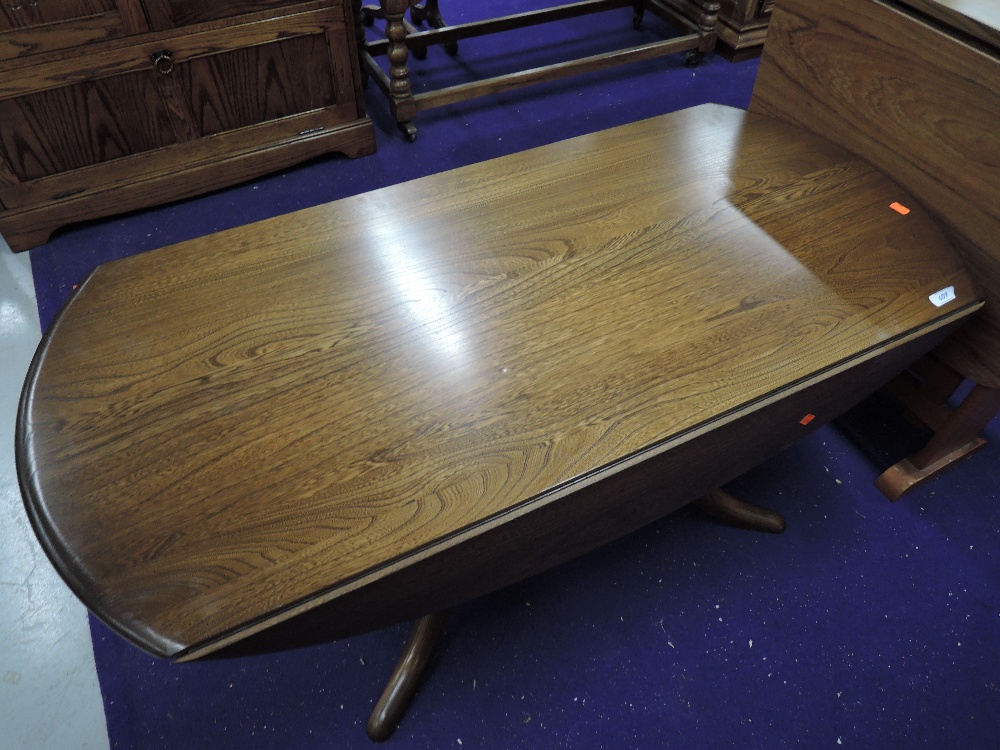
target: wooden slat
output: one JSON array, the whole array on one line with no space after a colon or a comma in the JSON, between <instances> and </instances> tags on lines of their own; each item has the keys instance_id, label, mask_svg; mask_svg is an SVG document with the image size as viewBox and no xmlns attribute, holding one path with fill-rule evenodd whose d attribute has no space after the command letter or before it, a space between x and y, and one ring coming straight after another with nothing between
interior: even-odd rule
<instances>
[{"instance_id":1,"label":"wooden slat","mask_svg":"<svg viewBox=\"0 0 1000 750\"><path fill-rule=\"evenodd\" d=\"M451 25L438 29L430 29L407 35L409 46L414 47L432 44L446 44L469 38L515 30L545 23L631 6L633 0L580 0L582 1L505 16ZM368 43L365 47L372 56L386 54L389 41L384 39Z\"/></svg>"},{"instance_id":2,"label":"wooden slat","mask_svg":"<svg viewBox=\"0 0 1000 750\"><path fill-rule=\"evenodd\" d=\"M536 68L414 95L414 100L419 111L487 95L496 94L538 83L550 81L573 75L603 70L623 64L653 59L691 49L697 46L697 38L688 37L656 42L629 48Z\"/></svg>"}]
</instances>

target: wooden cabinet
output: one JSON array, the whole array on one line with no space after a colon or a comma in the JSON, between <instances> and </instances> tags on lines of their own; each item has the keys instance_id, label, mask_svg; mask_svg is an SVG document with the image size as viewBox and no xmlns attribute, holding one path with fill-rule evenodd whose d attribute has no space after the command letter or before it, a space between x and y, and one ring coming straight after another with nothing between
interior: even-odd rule
<instances>
[{"instance_id":1,"label":"wooden cabinet","mask_svg":"<svg viewBox=\"0 0 1000 750\"><path fill-rule=\"evenodd\" d=\"M65 0L54 2L24 0L19 10L3 5L0 45L0 232L15 251L45 242L52 230L63 224L186 197L245 180L325 152L340 151L354 157L375 151L374 130L364 113L353 21L347 0L300 2L256 0L204 3L187 0Z\"/></svg>"},{"instance_id":2,"label":"wooden cabinet","mask_svg":"<svg viewBox=\"0 0 1000 750\"><path fill-rule=\"evenodd\" d=\"M718 27L719 39L718 49L732 60L744 59L760 54L765 38L774 0L720 0L719 23Z\"/></svg>"},{"instance_id":3,"label":"wooden cabinet","mask_svg":"<svg viewBox=\"0 0 1000 750\"><path fill-rule=\"evenodd\" d=\"M763 45L774 2L774 0L718 0L718 9L716 30L718 34L716 50L731 61L738 61L759 55ZM690 12L695 12L703 0L672 0L679 6Z\"/></svg>"},{"instance_id":4,"label":"wooden cabinet","mask_svg":"<svg viewBox=\"0 0 1000 750\"><path fill-rule=\"evenodd\" d=\"M133 0L6 0L0 3L0 61L56 50L72 48L132 34L148 31L148 24L140 6Z\"/></svg>"}]
</instances>

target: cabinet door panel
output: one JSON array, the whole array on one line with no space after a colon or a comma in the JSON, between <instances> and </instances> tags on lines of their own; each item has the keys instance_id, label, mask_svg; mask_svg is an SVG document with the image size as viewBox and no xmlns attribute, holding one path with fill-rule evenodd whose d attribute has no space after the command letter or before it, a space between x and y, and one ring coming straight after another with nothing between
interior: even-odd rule
<instances>
[{"instance_id":1,"label":"cabinet door panel","mask_svg":"<svg viewBox=\"0 0 1000 750\"><path fill-rule=\"evenodd\" d=\"M159 97L150 70L142 71L84 82L0 101L0 151L7 166L19 181L27 181L153 149L176 142L168 114ZM4 203L9 206L9 197L3 196Z\"/></svg>"},{"instance_id":2,"label":"cabinet door panel","mask_svg":"<svg viewBox=\"0 0 1000 750\"><path fill-rule=\"evenodd\" d=\"M295 5L295 12L268 11L242 16L242 21L209 24L157 34L142 34L127 40L0 63L0 218L22 248L43 242L53 225L192 195L336 149L357 156L374 149L373 131L363 112L354 47L354 29L345 23L344 6L311 1ZM114 196L127 196L128 200L119 204Z\"/></svg>"},{"instance_id":3,"label":"cabinet door panel","mask_svg":"<svg viewBox=\"0 0 1000 750\"><path fill-rule=\"evenodd\" d=\"M334 77L330 69L326 39L323 34L313 34L279 42L251 47L192 60L185 68L185 85L197 134L202 136L335 105L337 101Z\"/></svg>"},{"instance_id":4,"label":"cabinet door panel","mask_svg":"<svg viewBox=\"0 0 1000 750\"><path fill-rule=\"evenodd\" d=\"M133 0L20 0L16 3L0 2L0 60L7 60L62 49L67 49L124 35L143 32L148 28L140 6Z\"/></svg>"}]
</instances>

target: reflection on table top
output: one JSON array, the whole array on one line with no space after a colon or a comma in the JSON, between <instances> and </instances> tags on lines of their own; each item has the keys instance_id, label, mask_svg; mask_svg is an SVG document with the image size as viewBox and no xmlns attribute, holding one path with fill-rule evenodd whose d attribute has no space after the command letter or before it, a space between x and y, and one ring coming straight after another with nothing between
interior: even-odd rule
<instances>
[{"instance_id":1,"label":"reflection on table top","mask_svg":"<svg viewBox=\"0 0 1000 750\"><path fill-rule=\"evenodd\" d=\"M611 472L707 424L722 423L779 388L826 370L973 302L976 294L935 223L889 180L846 152L770 119L715 105L706 105L410 182L101 266L81 287L44 340L22 408L18 449L29 510L49 554L87 605L147 650L164 655L228 634L308 600L320 600L475 529L498 514ZM927 298L952 285L957 299L940 309Z\"/></svg>"}]
</instances>

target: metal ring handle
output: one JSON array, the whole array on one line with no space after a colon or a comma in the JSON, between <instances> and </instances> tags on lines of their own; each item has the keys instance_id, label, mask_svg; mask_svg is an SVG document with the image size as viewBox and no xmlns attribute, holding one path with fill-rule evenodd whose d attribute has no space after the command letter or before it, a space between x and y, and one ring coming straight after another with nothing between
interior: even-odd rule
<instances>
[{"instance_id":1,"label":"metal ring handle","mask_svg":"<svg viewBox=\"0 0 1000 750\"><path fill-rule=\"evenodd\" d=\"M156 71L164 75L170 74L174 68L174 62L169 51L165 50L158 50L151 55L152 62Z\"/></svg>"}]
</instances>

